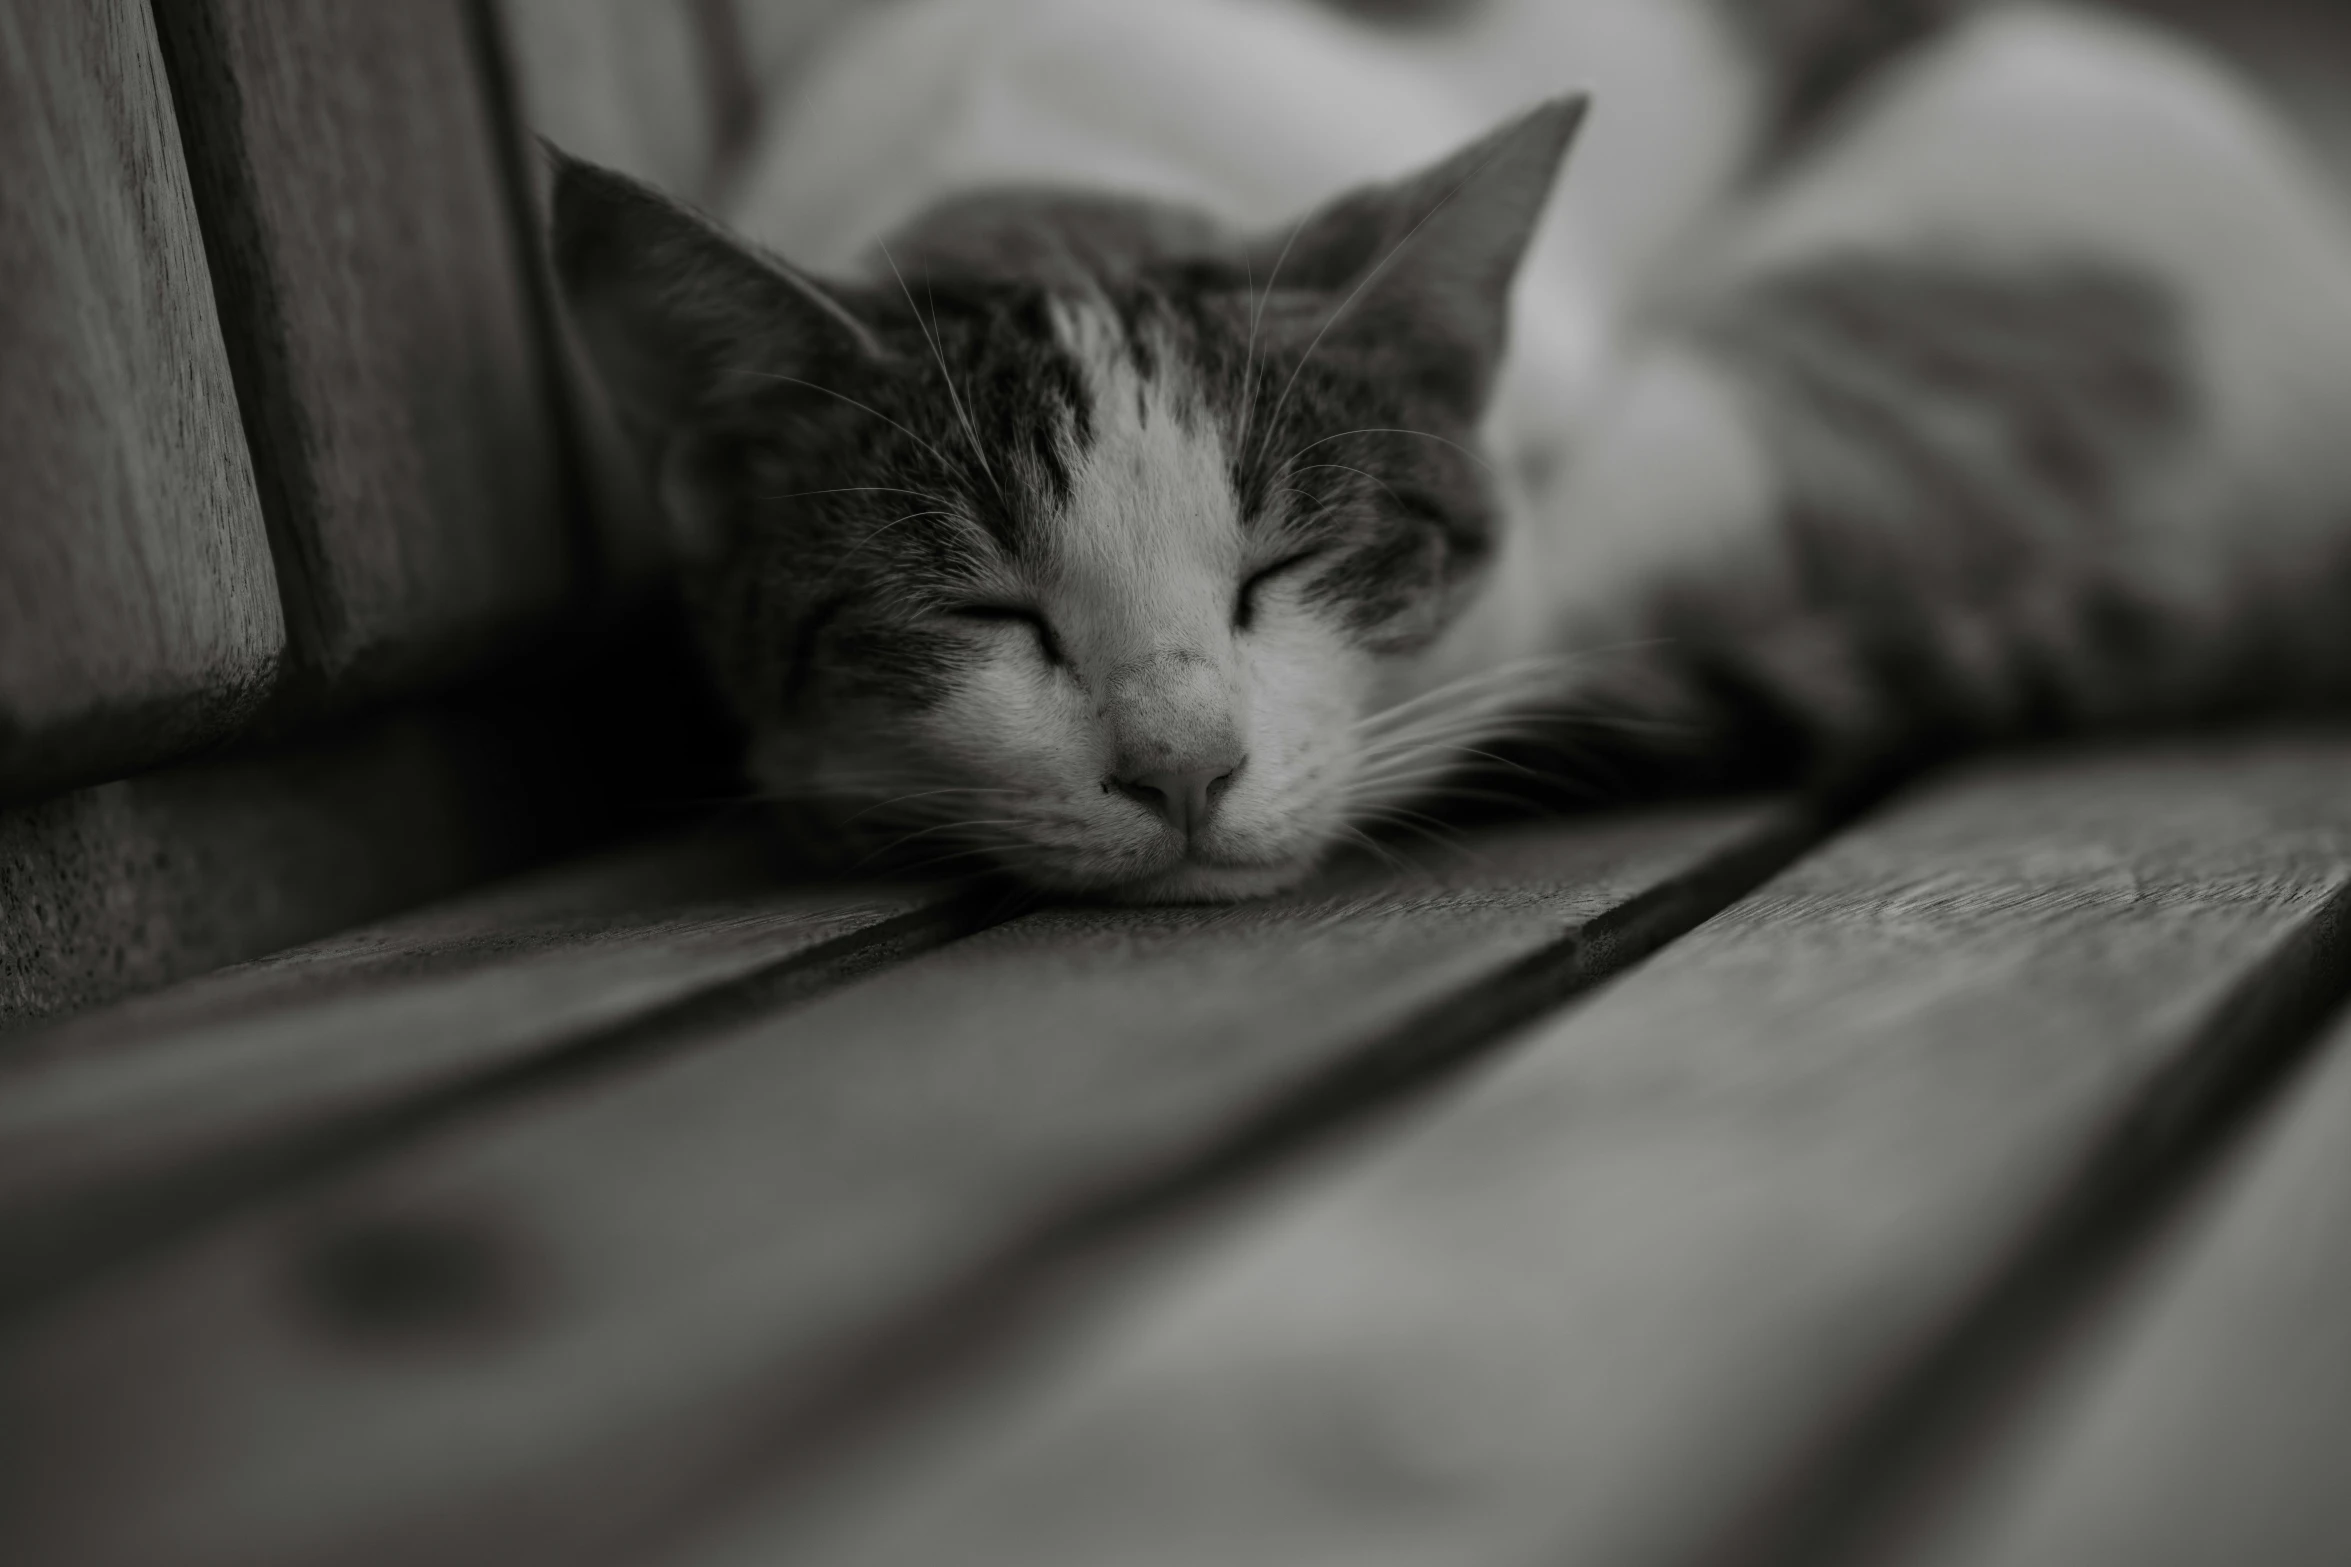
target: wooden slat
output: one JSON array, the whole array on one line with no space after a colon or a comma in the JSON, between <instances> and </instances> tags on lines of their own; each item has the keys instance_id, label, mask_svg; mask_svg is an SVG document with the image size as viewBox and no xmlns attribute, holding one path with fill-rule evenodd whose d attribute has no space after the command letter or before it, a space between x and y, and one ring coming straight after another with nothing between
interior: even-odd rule
<instances>
[{"instance_id":1,"label":"wooden slat","mask_svg":"<svg viewBox=\"0 0 2351 1567\"><path fill-rule=\"evenodd\" d=\"M10 1040L0 1064L0 1300L20 1294L116 1237L204 1204L407 1104L573 1046L753 975L778 976L779 967L924 906L925 896L912 888L830 889L780 887L762 836L749 825L617 852L383 925L333 937Z\"/></svg>"},{"instance_id":2,"label":"wooden slat","mask_svg":"<svg viewBox=\"0 0 2351 1567\"><path fill-rule=\"evenodd\" d=\"M2134 1567L2200 1567L2217 1562L2268 1567L2336 1567L2351 1559L2351 1088L2351 1028L2339 1029L2306 1081L2289 1082L2285 1099L2171 1230L2155 1256L2129 1272L2125 1294L2065 1346L2068 1353L2034 1395L2009 1399L2009 1428L1965 1485L1946 1473L1941 1521L1910 1549L1881 1551L1877 1560L1949 1567L2126 1563Z\"/></svg>"},{"instance_id":3,"label":"wooden slat","mask_svg":"<svg viewBox=\"0 0 2351 1567\"><path fill-rule=\"evenodd\" d=\"M506 127L492 113L468 0L408 0L391 5L312 0L177 0L155 8L294 643L307 671L345 696L440 676L547 615L568 591L573 569L549 398L550 378L531 318L518 200L500 171Z\"/></svg>"},{"instance_id":4,"label":"wooden slat","mask_svg":"<svg viewBox=\"0 0 2351 1567\"><path fill-rule=\"evenodd\" d=\"M0 799L26 797L146 765L231 730L269 690L284 642L276 585L146 0L0 0L0 159L8 188L0 204L0 650Z\"/></svg>"},{"instance_id":5,"label":"wooden slat","mask_svg":"<svg viewBox=\"0 0 2351 1567\"><path fill-rule=\"evenodd\" d=\"M272 752L193 762L68 794L0 816L0 1031L156 987L407 908L509 870L540 849L531 801L517 796L514 758L501 737L457 719L410 712ZM9 1036L0 1032L0 1059L9 1053Z\"/></svg>"},{"instance_id":6,"label":"wooden slat","mask_svg":"<svg viewBox=\"0 0 2351 1567\"><path fill-rule=\"evenodd\" d=\"M1614 939L1638 951L1638 910L1675 908L1674 896L1626 900L1749 841L1751 812L1524 833L1434 871L1265 906L1036 913L633 1072L440 1133L376 1167L218 1233L26 1327L0 1359L0 1403L25 1441L0 1472L0 1553L67 1567L167 1557L178 1564L574 1562L680 1507L769 1441L800 1427L909 1316L1057 1222L1188 1168L1394 1022L1539 956L1572 963L1561 941L1607 910L1628 909Z\"/></svg>"},{"instance_id":7,"label":"wooden slat","mask_svg":"<svg viewBox=\"0 0 2351 1567\"><path fill-rule=\"evenodd\" d=\"M1573 1014L1532 1034L1398 1138L1296 1193L1059 1364L961 1423L969 1440L882 1483L812 1538L788 1504L748 1521L695 1566L782 1561L1040 1567L1117 1562L1224 1567L1552 1562L1643 1564L1783 1560L1779 1533L1856 1419L1897 1390L2082 1178L2156 1130L2135 1112L2192 1060L2243 979L2340 909L2351 880L2351 743L2000 765L1927 791L1866 822Z\"/></svg>"}]
</instances>

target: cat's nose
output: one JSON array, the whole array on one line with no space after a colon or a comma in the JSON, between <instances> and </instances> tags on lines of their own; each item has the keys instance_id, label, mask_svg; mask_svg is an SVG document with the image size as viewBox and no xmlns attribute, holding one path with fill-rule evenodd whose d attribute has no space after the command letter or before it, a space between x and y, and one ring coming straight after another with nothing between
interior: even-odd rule
<instances>
[{"instance_id":1,"label":"cat's nose","mask_svg":"<svg viewBox=\"0 0 2351 1567\"><path fill-rule=\"evenodd\" d=\"M1160 814L1178 833L1188 838L1202 831L1242 764L1236 759L1195 766L1140 770L1110 780L1118 791Z\"/></svg>"}]
</instances>

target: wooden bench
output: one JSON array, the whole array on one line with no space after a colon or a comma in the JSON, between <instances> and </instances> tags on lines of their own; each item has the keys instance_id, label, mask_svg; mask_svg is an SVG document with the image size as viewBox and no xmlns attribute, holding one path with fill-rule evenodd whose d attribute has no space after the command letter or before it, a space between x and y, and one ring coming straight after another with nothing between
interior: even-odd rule
<instances>
[{"instance_id":1,"label":"wooden bench","mask_svg":"<svg viewBox=\"0 0 2351 1567\"><path fill-rule=\"evenodd\" d=\"M2334 1561L2351 1541L2345 1327L2351 1047L2320 1028L2351 973L2351 739L2288 738L2010 761L1923 782L1850 822L1768 804L1504 830L1243 909L998 911L910 890L778 887L726 826L597 857L19 1035L0 1059L0 1259L8 1292L0 1527L11 1560L47 1563L578 1562Z\"/></svg>"},{"instance_id":2,"label":"wooden bench","mask_svg":"<svg viewBox=\"0 0 2351 1567\"><path fill-rule=\"evenodd\" d=\"M0 257L17 292L1 388L0 841L0 1561L46 1567L832 1563L1031 1567L1443 1564L2325 1564L2351 1550L2351 732L2218 736L1986 759L1860 802L1735 801L1495 827L1393 848L1263 905L1131 910L1030 905L960 888L799 882L745 813L636 809L686 774L588 788L567 702L614 689L582 644L621 641L657 554L633 512L582 505L595 444L535 281L513 95L593 152L693 186L810 13L689 5L0 0ZM732 70L676 94L614 86Z\"/></svg>"}]
</instances>

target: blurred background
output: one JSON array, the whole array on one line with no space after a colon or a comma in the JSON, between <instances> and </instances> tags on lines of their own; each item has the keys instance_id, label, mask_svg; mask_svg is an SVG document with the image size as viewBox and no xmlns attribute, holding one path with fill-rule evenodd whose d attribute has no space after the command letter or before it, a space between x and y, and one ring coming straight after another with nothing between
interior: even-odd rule
<instances>
[{"instance_id":1,"label":"blurred background","mask_svg":"<svg viewBox=\"0 0 2351 1567\"><path fill-rule=\"evenodd\" d=\"M691 199L714 200L724 191L760 120L788 99L831 28L893 0L502 0L528 113L535 127L579 155L631 172ZM2313 138L2331 150L2330 163L2351 183L2351 9L2336 0L2113 0L2114 7L2162 19L2205 40L2264 81ZM1332 6L1399 29L1440 27L1478 0L1328 0ZM1793 29L1850 25L1837 17L1851 8L1828 0L1735 0ZM1885 0L1886 15L1961 9L1975 0Z\"/></svg>"}]
</instances>

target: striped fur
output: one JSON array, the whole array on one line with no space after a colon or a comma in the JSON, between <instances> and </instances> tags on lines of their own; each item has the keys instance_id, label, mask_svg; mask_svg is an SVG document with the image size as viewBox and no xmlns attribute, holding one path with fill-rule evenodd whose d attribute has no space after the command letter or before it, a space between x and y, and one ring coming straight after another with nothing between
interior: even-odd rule
<instances>
[{"instance_id":1,"label":"striped fur","mask_svg":"<svg viewBox=\"0 0 2351 1567\"><path fill-rule=\"evenodd\" d=\"M1424 67L1404 32L1347 22L1308 0L906 0L842 44L842 73L783 126L785 151L746 186L757 229L867 264L819 282L608 176L571 165L559 185L557 251L576 315L678 511L720 542L688 575L701 622L765 783L862 853L995 865L1050 889L1153 898L1236 897L1289 884L1337 842L1447 793L1465 756L1512 744L1582 780L1605 748L1695 777L1787 778L2003 738L2340 700L2351 680L2351 223L2260 103L2164 35L2063 6L1912 0L1491 0L1412 20L1453 40ZM1616 119L1656 138L1658 153L1603 135L1564 204L1542 205L1579 110L1561 100L1407 176L1369 179L1303 217L1268 223L1264 200L1307 170L1457 124L1478 95L1542 79L1544 49L1574 46L1560 70L1638 94Z\"/></svg>"},{"instance_id":2,"label":"striped fur","mask_svg":"<svg viewBox=\"0 0 2351 1567\"><path fill-rule=\"evenodd\" d=\"M1652 592L1647 704L1681 707L1700 733L1774 723L1815 767L2130 719L2191 703L2209 651L2181 644L2185 607L2167 601L2154 546L2162 498L2197 433L2199 391L2180 303L2154 279L2095 261L1979 262L1928 255L1831 256L1762 277L1712 305L1694 335L1739 387L1778 477L1777 529L1757 538L1766 558L1691 563Z\"/></svg>"}]
</instances>

